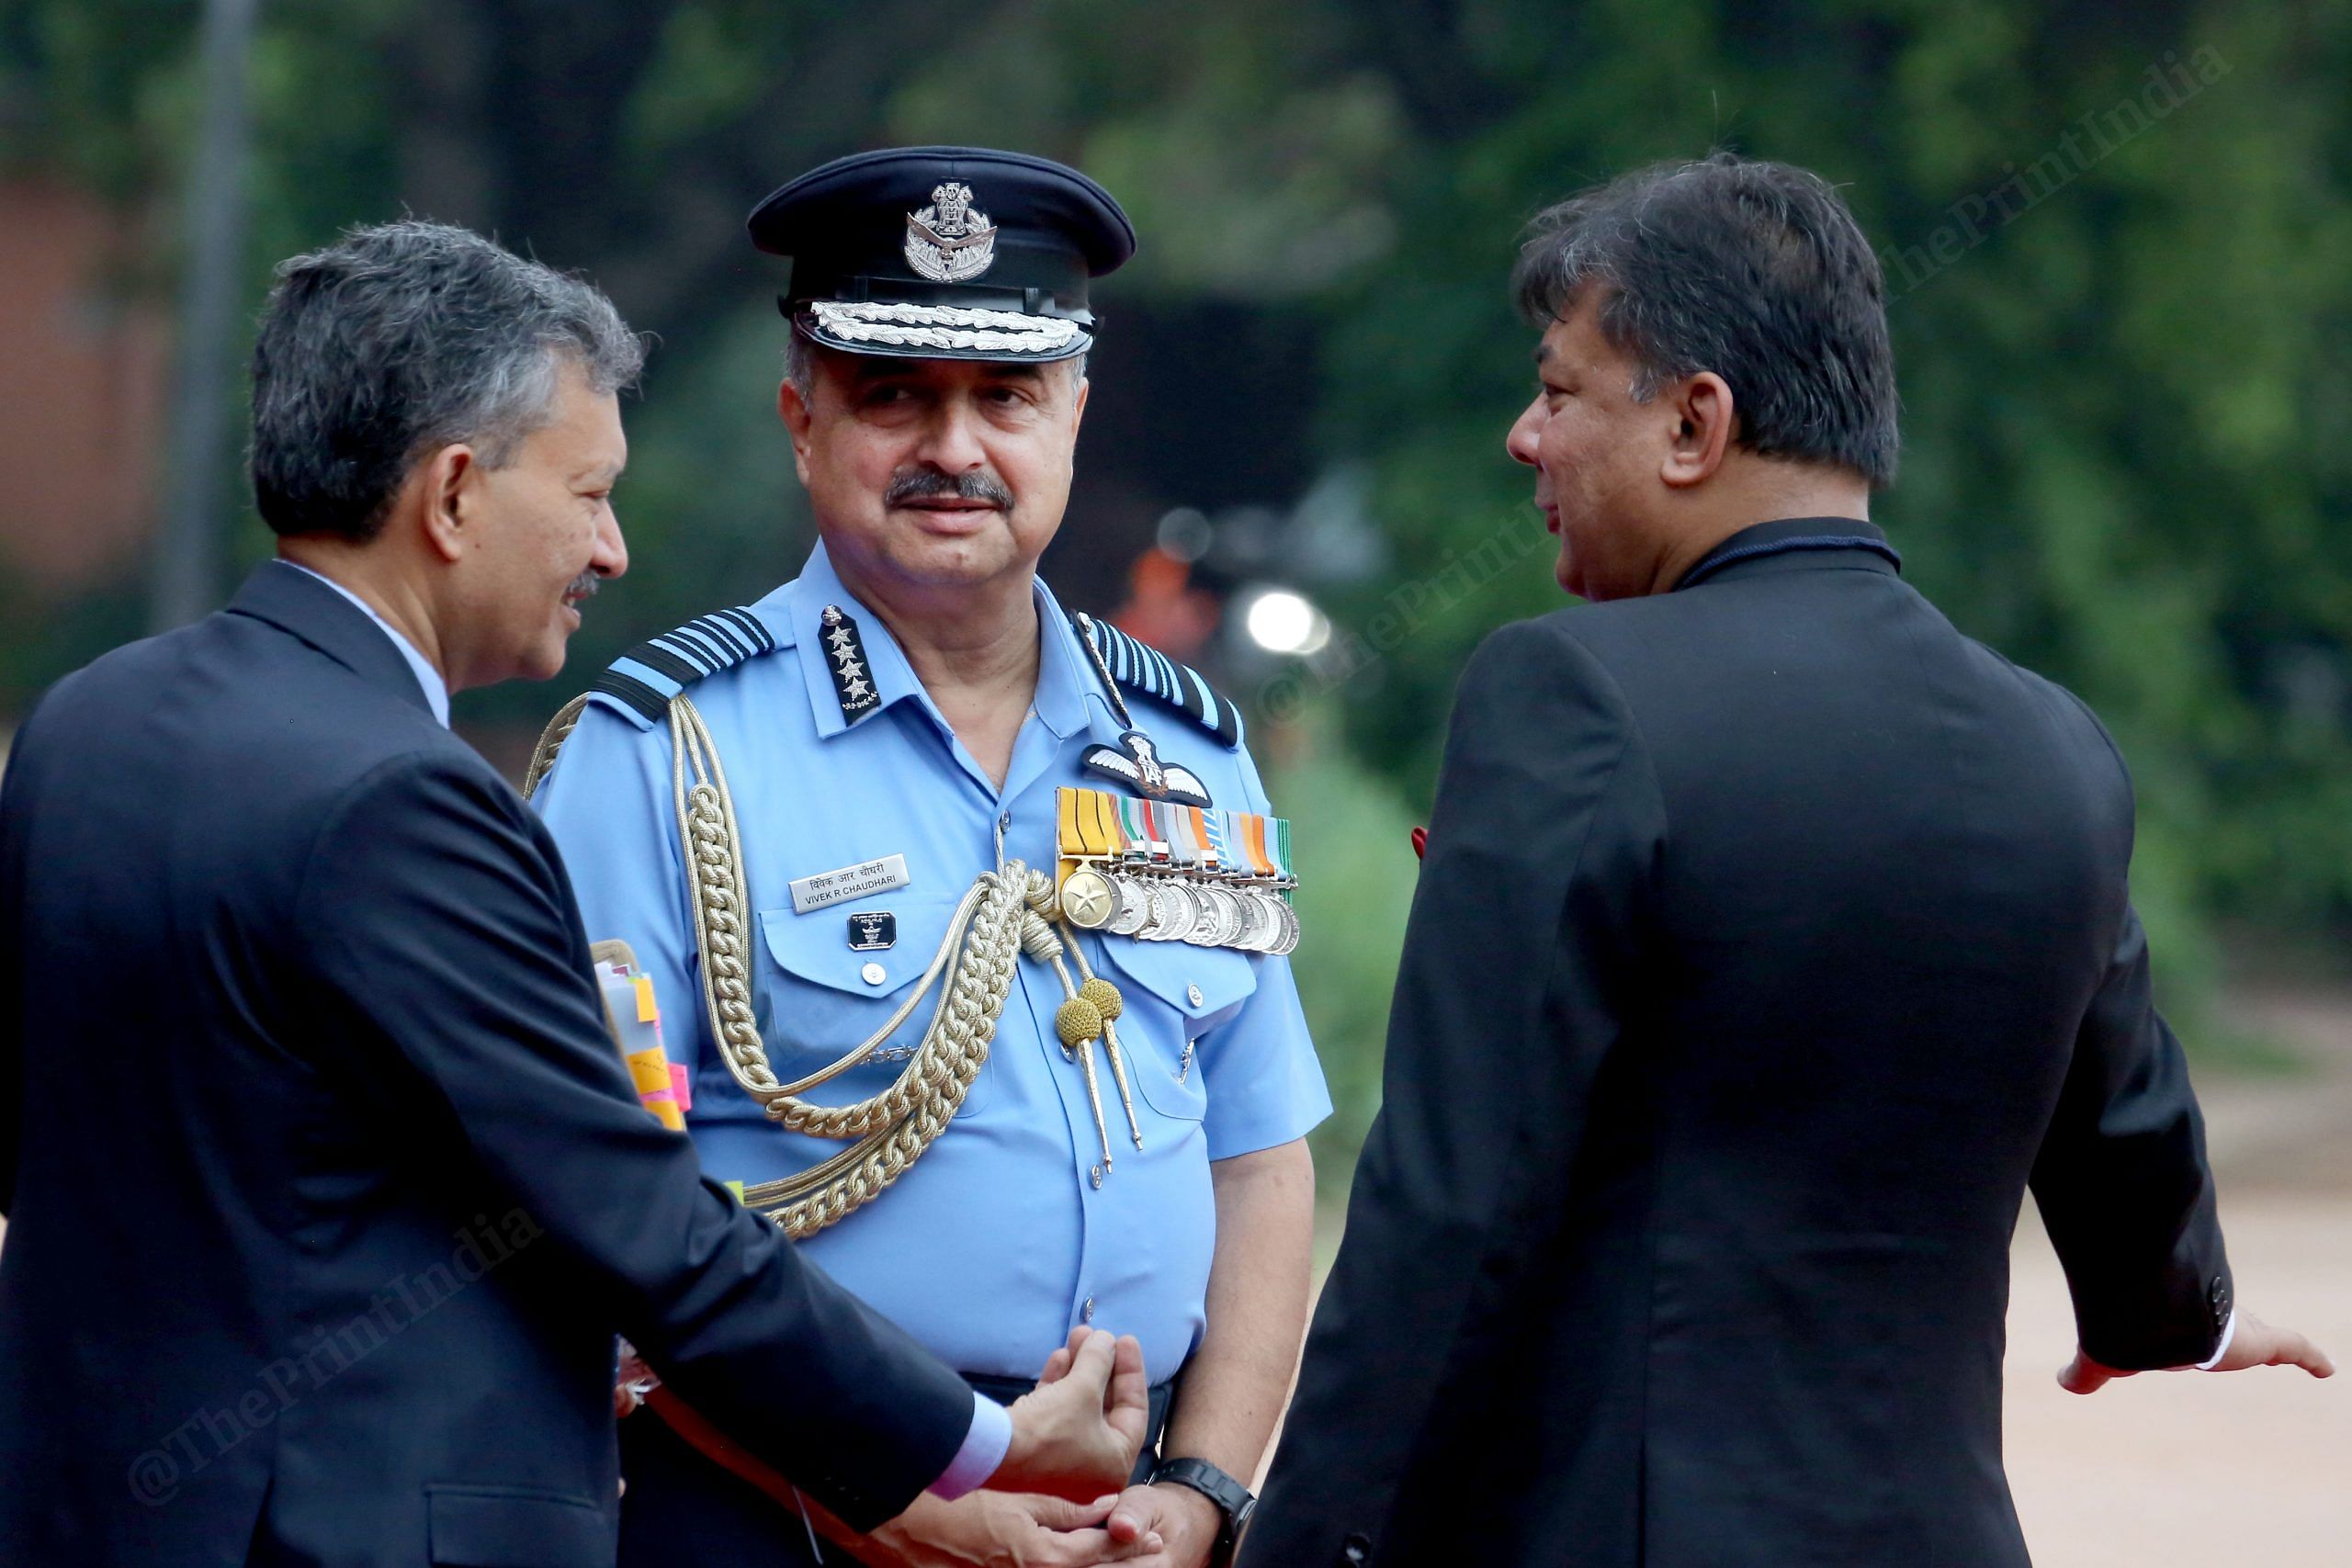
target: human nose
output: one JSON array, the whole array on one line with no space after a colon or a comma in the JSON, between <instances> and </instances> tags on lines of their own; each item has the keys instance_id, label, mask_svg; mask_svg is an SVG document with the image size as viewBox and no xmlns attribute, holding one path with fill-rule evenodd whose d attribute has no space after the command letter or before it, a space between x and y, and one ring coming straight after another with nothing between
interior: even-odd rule
<instances>
[{"instance_id":1,"label":"human nose","mask_svg":"<svg viewBox=\"0 0 2352 1568\"><path fill-rule=\"evenodd\" d=\"M1540 433L1544 413L1543 399L1533 398L1510 427L1506 439L1506 450L1515 461L1532 467L1539 464Z\"/></svg>"},{"instance_id":2,"label":"human nose","mask_svg":"<svg viewBox=\"0 0 2352 1568\"><path fill-rule=\"evenodd\" d=\"M987 462L973 412L961 399L944 400L933 418L927 423L916 455L922 462L951 476L980 468Z\"/></svg>"},{"instance_id":3,"label":"human nose","mask_svg":"<svg viewBox=\"0 0 2352 1568\"><path fill-rule=\"evenodd\" d=\"M626 574L628 565L628 552L616 512L607 502L598 526L591 566L602 579L616 579Z\"/></svg>"}]
</instances>

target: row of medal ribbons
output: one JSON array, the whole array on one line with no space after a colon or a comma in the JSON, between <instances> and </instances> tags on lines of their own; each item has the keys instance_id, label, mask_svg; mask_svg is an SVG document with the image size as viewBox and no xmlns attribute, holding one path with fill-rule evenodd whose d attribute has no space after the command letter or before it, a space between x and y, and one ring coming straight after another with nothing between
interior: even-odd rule
<instances>
[{"instance_id":1,"label":"row of medal ribbons","mask_svg":"<svg viewBox=\"0 0 2352 1568\"><path fill-rule=\"evenodd\" d=\"M1286 818L1136 798L1080 787L1058 790L1058 903L1072 925L1147 941L1174 941L1281 955L1295 949L1300 927L1290 898L1297 884L1291 859L1291 828Z\"/></svg>"}]
</instances>

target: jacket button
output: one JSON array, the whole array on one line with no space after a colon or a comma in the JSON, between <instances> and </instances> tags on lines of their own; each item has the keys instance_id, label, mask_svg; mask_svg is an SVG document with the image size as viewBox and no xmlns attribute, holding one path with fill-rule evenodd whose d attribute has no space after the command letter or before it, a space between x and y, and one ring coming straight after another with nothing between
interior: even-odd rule
<instances>
[{"instance_id":1,"label":"jacket button","mask_svg":"<svg viewBox=\"0 0 2352 1568\"><path fill-rule=\"evenodd\" d=\"M1352 1565L1364 1563L1370 1561L1371 1545L1369 1538L1360 1533L1353 1533L1345 1538L1340 1560L1341 1563Z\"/></svg>"},{"instance_id":2,"label":"jacket button","mask_svg":"<svg viewBox=\"0 0 2352 1568\"><path fill-rule=\"evenodd\" d=\"M1094 1319L1096 1308L1095 1297L1088 1296L1081 1306L1081 1322L1091 1325Z\"/></svg>"},{"instance_id":3,"label":"jacket button","mask_svg":"<svg viewBox=\"0 0 2352 1568\"><path fill-rule=\"evenodd\" d=\"M861 976L865 983L871 986L878 986L887 979L887 971L879 962L866 962L860 970Z\"/></svg>"},{"instance_id":4,"label":"jacket button","mask_svg":"<svg viewBox=\"0 0 2352 1568\"><path fill-rule=\"evenodd\" d=\"M1204 995L1198 984L1191 984L1187 986L1186 997L1191 1005L1197 1008L1204 1004Z\"/></svg>"}]
</instances>

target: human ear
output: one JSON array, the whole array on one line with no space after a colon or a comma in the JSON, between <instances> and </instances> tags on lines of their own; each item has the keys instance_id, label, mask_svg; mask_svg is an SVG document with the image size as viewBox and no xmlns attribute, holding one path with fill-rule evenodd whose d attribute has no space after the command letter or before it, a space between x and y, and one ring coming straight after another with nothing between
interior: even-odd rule
<instances>
[{"instance_id":1,"label":"human ear","mask_svg":"<svg viewBox=\"0 0 2352 1568\"><path fill-rule=\"evenodd\" d=\"M478 484L483 470L471 446L459 443L437 450L427 459L422 470L416 502L423 512L422 527L427 544L444 561L457 562L468 547L469 533L478 533Z\"/></svg>"},{"instance_id":2,"label":"human ear","mask_svg":"<svg viewBox=\"0 0 2352 1568\"><path fill-rule=\"evenodd\" d=\"M1672 488L1687 488L1703 482L1719 469L1731 442L1736 416L1734 395L1724 378L1713 371L1701 371L1683 382L1672 394L1668 407L1676 424L1659 471L1662 481Z\"/></svg>"},{"instance_id":3,"label":"human ear","mask_svg":"<svg viewBox=\"0 0 2352 1568\"><path fill-rule=\"evenodd\" d=\"M809 479L809 439L813 420L813 412L798 389L789 378L780 383L777 397L778 414L786 428L793 450L797 475L805 488Z\"/></svg>"}]
</instances>

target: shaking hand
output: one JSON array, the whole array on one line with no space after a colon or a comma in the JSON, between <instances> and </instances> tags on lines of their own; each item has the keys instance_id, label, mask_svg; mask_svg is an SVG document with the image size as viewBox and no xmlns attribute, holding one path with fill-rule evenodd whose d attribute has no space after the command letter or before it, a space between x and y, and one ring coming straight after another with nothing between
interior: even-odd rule
<instances>
[{"instance_id":1,"label":"shaking hand","mask_svg":"<svg viewBox=\"0 0 2352 1568\"><path fill-rule=\"evenodd\" d=\"M1048 1362L1045 1382L1010 1406L1014 1434L1003 1463L985 1484L991 1490L1044 1494L1082 1503L1117 1494L1125 1486L1145 1438L1148 1418L1148 1393L1141 1348L1136 1338L1080 1328Z\"/></svg>"}]
</instances>

